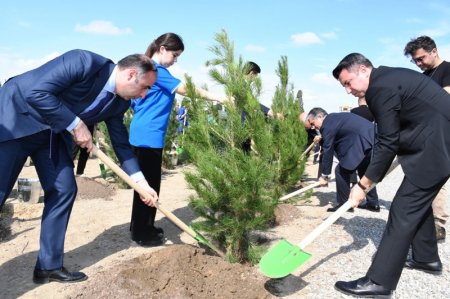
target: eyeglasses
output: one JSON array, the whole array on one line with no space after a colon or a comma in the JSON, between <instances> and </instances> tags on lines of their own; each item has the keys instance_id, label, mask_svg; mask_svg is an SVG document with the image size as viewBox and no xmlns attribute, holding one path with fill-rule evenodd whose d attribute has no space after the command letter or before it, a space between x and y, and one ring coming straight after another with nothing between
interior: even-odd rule
<instances>
[{"instance_id":1,"label":"eyeglasses","mask_svg":"<svg viewBox=\"0 0 450 299\"><path fill-rule=\"evenodd\" d=\"M413 58L409 61L411 61L411 63L415 64L419 63L423 63L423 62L426 57L426 55L423 55L423 56L415 58Z\"/></svg>"}]
</instances>

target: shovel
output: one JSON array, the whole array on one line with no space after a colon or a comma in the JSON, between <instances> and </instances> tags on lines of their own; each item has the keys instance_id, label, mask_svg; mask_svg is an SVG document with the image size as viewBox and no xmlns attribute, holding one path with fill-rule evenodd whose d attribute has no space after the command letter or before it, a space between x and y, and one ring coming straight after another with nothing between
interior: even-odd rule
<instances>
[{"instance_id":1,"label":"shovel","mask_svg":"<svg viewBox=\"0 0 450 299\"><path fill-rule=\"evenodd\" d=\"M294 245L285 240L282 240L276 244L273 248L264 255L260 261L259 266L261 272L268 277L273 278L278 278L285 277L308 260L312 255L302 250L307 246L340 217L351 207L350 201L349 200L315 229L302 241L298 245ZM396 157L392 163L385 176L389 175L400 164Z\"/></svg>"},{"instance_id":2,"label":"shovel","mask_svg":"<svg viewBox=\"0 0 450 299\"><path fill-rule=\"evenodd\" d=\"M273 278L278 278L285 277L308 260L312 255L302 250L313 241L325 230L339 218L349 209L351 208L351 202L348 201L343 205L309 234L306 238L297 245L292 244L286 240L282 240L276 244L273 248L264 255L260 261L259 266L261 272L268 277Z\"/></svg>"},{"instance_id":3,"label":"shovel","mask_svg":"<svg viewBox=\"0 0 450 299\"><path fill-rule=\"evenodd\" d=\"M183 222L172 213L166 209L157 202L154 202L155 207L162 212L165 216L182 230L200 243L207 246L217 253L220 257L224 258L225 254L212 244L199 233L195 231L190 227ZM114 172L137 192L142 195L148 195L148 192L142 187L138 184L127 174L112 160L110 158L94 145L92 151L100 160L104 163Z\"/></svg>"}]
</instances>

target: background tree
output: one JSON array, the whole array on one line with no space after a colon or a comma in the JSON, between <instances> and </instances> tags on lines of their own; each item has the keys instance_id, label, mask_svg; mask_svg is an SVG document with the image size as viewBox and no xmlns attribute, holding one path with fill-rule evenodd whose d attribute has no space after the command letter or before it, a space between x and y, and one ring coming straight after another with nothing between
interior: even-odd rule
<instances>
[{"instance_id":1,"label":"background tree","mask_svg":"<svg viewBox=\"0 0 450 299\"><path fill-rule=\"evenodd\" d=\"M250 241L250 234L256 230L266 229L274 218L274 212L279 196L295 178L300 179L303 161L298 161L306 138L306 132L302 135L300 130L301 126L297 119L299 111L298 105L294 105L294 97L288 83L287 59L282 59L277 73L280 77L280 84L274 97L275 112L280 114L273 119L265 117L260 108L258 98L261 87L260 79L247 76L246 67L242 57L235 59L233 44L223 30L215 36L217 44L210 49L216 56L206 64L212 67L210 74L213 79L224 87L226 94L233 97L234 103L225 103L226 114L225 118L211 103L199 100L199 96L195 94L191 78L186 77L188 96L191 100L190 125L182 144L187 151L192 162L195 166L195 171L186 172L186 178L189 184L197 193L190 200L191 206L200 217L194 226L216 240L226 251L230 261L242 262L247 261L257 262L259 257L255 252L255 246ZM248 139L252 140L251 151L243 151L243 145ZM290 125L298 129L289 128Z\"/></svg>"}]
</instances>

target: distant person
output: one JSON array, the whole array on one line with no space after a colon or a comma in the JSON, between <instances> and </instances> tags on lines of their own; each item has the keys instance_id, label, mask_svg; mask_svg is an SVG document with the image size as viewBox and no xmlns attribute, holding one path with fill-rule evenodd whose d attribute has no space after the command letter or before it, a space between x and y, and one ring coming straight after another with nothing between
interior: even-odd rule
<instances>
[{"instance_id":1,"label":"distant person","mask_svg":"<svg viewBox=\"0 0 450 299\"><path fill-rule=\"evenodd\" d=\"M250 61L248 61L245 66L244 70L247 77L247 78L252 79L256 77L261 73L261 69L259 65L254 62ZM242 147L243 151L247 153L251 151L252 146L252 142L253 142L251 138L248 138L247 140L243 142ZM270 108L260 103L259 102L260 109L262 113L263 113L265 117L270 117L272 116L272 112ZM248 115L248 111L243 111L241 115L241 119L243 123L244 122Z\"/></svg>"},{"instance_id":2,"label":"distant person","mask_svg":"<svg viewBox=\"0 0 450 299\"><path fill-rule=\"evenodd\" d=\"M134 112L130 127L130 142L133 146L143 173L152 188L158 193L160 192L162 159L165 137L168 127L170 115L176 94L187 95L187 86L169 72L168 68L173 65L184 51L184 44L181 37L174 33L165 33L151 42L146 51L145 55L151 58L155 64L159 75L154 85L148 89L147 93L139 98L132 101L131 105ZM164 244L164 229L154 226L156 208L143 204L139 198L139 193L134 193L130 228L132 240L142 247L158 246ZM218 96L206 90L197 87L196 92L203 98L223 103L229 99L225 96Z\"/></svg>"},{"instance_id":3,"label":"distant person","mask_svg":"<svg viewBox=\"0 0 450 299\"><path fill-rule=\"evenodd\" d=\"M446 91L450 94L450 62L444 61L440 57L434 40L427 36L421 36L408 42L404 50L404 54L411 57L411 61L417 65L422 70L424 74L428 76L442 87ZM446 234L445 226L450 214L447 203L448 199L448 191L446 185L443 186L433 201L432 206L435 222L437 238L439 242L445 242Z\"/></svg>"},{"instance_id":4,"label":"distant person","mask_svg":"<svg viewBox=\"0 0 450 299\"><path fill-rule=\"evenodd\" d=\"M0 90L0 167L2 174L0 181L0 210L9 195L28 156L31 156L44 191L44 207L41 224L40 247L32 279L35 283L58 282L75 282L88 279L83 272L69 272L64 266L64 247L65 235L71 212L77 193L77 188L73 168L72 151L74 142L81 147L91 151L93 147L92 135L86 127L105 120L117 156L123 169L143 188L150 193L141 199L144 205L154 205L153 198L157 199L157 193L150 188L141 172L128 140L127 130L123 122L124 113L128 110L131 98L145 95L149 87L155 82L157 74L155 67L149 58L140 54L130 55L120 60L117 65L110 60L94 53L82 50L72 50L50 61L35 69L9 79Z\"/></svg>"},{"instance_id":5,"label":"distant person","mask_svg":"<svg viewBox=\"0 0 450 299\"><path fill-rule=\"evenodd\" d=\"M179 108L177 112L177 116L179 124L178 131L178 133L184 133L185 128L188 127L187 112L187 107L186 107L182 104Z\"/></svg>"},{"instance_id":6,"label":"distant person","mask_svg":"<svg viewBox=\"0 0 450 299\"><path fill-rule=\"evenodd\" d=\"M364 175L370 162L374 140L374 125L365 119L354 114L345 112L328 114L324 109L318 107L313 109L307 114L306 121L312 126L320 130L323 142L323 156L320 169L321 173L319 180L322 186L328 185L328 181L332 170L334 154L339 162L335 169L336 191L336 199L337 203L334 207L326 209L329 212L334 212L344 204L349 199L350 191L350 175L357 170L360 177ZM379 211L378 195L375 188L367 193L367 204L374 208L370 211Z\"/></svg>"},{"instance_id":7,"label":"distant person","mask_svg":"<svg viewBox=\"0 0 450 299\"><path fill-rule=\"evenodd\" d=\"M383 179L396 155L403 169L405 176L392 202L385 230L371 265L365 276L353 281L337 281L335 287L344 293L356 296L391 296L397 285L404 267L436 274L442 274L442 264L439 257L431 202L450 176L450 95L437 84L422 74L409 69L380 66L376 69L367 58L358 53L351 53L342 59L333 71L333 75L349 94L359 97L365 96L368 106L373 114L377 124L377 141L374 146L373 155L365 174L351 191L350 200L353 207L361 203L369 191ZM410 246L412 250L412 257L407 259Z\"/></svg>"},{"instance_id":8,"label":"distant person","mask_svg":"<svg viewBox=\"0 0 450 299\"><path fill-rule=\"evenodd\" d=\"M364 118L373 123L375 120L372 113L367 105L367 103L364 97L360 97L359 99L358 97L358 107L356 107L351 109L350 112L360 116Z\"/></svg>"},{"instance_id":9,"label":"distant person","mask_svg":"<svg viewBox=\"0 0 450 299\"><path fill-rule=\"evenodd\" d=\"M321 135L318 129L314 127L311 127L310 123L306 121L307 113L303 112L299 115L299 119L303 124L307 133L307 143L305 146L305 151L312 143L316 143L313 147L313 153L314 151L313 158L313 164L315 164L321 161L321 156L320 152L321 148ZM320 166L319 164L319 168L320 170Z\"/></svg>"}]
</instances>

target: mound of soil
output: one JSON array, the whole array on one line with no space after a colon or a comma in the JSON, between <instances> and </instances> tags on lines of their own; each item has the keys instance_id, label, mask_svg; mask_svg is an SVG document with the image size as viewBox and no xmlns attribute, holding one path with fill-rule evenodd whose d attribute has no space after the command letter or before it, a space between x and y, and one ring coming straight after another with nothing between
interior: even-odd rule
<instances>
[{"instance_id":1,"label":"mound of soil","mask_svg":"<svg viewBox=\"0 0 450 299\"><path fill-rule=\"evenodd\" d=\"M106 200L111 200L112 196L114 196L115 192L116 192L113 186L105 183L100 182L88 177L76 177L77 187L78 185L78 191L77 198L83 200L93 199L98 198L103 198Z\"/></svg>"},{"instance_id":2,"label":"mound of soil","mask_svg":"<svg viewBox=\"0 0 450 299\"><path fill-rule=\"evenodd\" d=\"M108 270L96 274L96 278L90 284L89 280L75 292L71 294L69 298L195 298L243 298L272 298L271 294L266 291L263 285L266 279L254 268L239 264L231 264L218 257L207 255L203 249L187 245L173 245L161 250L150 253L131 260L126 263L114 266L114 271Z\"/></svg>"},{"instance_id":3,"label":"mound of soil","mask_svg":"<svg viewBox=\"0 0 450 299\"><path fill-rule=\"evenodd\" d=\"M279 204L275 209L275 224L278 225L282 225L287 224L301 216L301 213L299 209L294 206L290 204Z\"/></svg>"}]
</instances>

